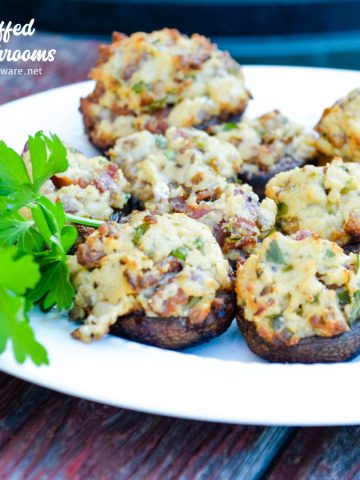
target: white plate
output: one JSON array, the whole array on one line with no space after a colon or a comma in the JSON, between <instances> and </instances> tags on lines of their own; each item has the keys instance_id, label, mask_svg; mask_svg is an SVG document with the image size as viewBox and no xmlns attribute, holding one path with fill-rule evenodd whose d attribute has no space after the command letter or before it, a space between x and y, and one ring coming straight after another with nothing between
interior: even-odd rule
<instances>
[{"instance_id":1,"label":"white plate","mask_svg":"<svg viewBox=\"0 0 360 480\"><path fill-rule=\"evenodd\" d=\"M66 393L116 406L180 417L237 423L292 425L335 425L360 423L360 364L356 361L350 363L327 365L290 365L272 364L261 361L251 353L234 325L225 335L205 345L179 353L146 346L109 336L101 341L86 345L69 337L73 327L66 318L55 313L44 315L38 313L31 316L37 337L48 349L51 366L38 368L28 361L22 366L15 362L9 349L0 358L0 369L23 379ZM273 108L279 108L286 114L310 127L314 125L324 109L351 89L360 86L360 72L278 67L246 67L245 72L247 82L255 98L247 113L251 115L263 113ZM92 82L84 82L29 97L0 107L0 137L16 149L21 149L28 134L41 129L57 133L61 138L88 153L94 151L85 137L78 108L80 96L87 94L92 88Z\"/></svg>"}]
</instances>

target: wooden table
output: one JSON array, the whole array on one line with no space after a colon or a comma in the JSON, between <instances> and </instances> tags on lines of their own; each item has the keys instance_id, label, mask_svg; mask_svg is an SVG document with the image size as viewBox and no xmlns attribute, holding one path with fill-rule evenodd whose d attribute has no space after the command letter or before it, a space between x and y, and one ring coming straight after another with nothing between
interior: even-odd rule
<instances>
[{"instance_id":1,"label":"wooden table","mask_svg":"<svg viewBox=\"0 0 360 480\"><path fill-rule=\"evenodd\" d=\"M128 411L73 398L38 387L4 374L0 375L0 479L87 479L214 479L219 480L264 478L273 480L292 479L333 479L346 480L360 477L360 427L324 428L298 428L237 426L176 419ZM96 60L98 42L37 33L26 45L19 39L11 44L11 48L57 48L56 62L44 64L42 77L0 75L0 103L50 88L86 79L87 73ZM339 407L346 408L346 397Z\"/></svg>"}]
</instances>

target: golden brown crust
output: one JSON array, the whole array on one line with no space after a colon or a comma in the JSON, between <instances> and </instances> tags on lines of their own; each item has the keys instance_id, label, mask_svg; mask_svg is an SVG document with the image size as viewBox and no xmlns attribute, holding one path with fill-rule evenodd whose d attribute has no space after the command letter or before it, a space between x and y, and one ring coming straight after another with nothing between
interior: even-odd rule
<instances>
[{"instance_id":1,"label":"golden brown crust","mask_svg":"<svg viewBox=\"0 0 360 480\"><path fill-rule=\"evenodd\" d=\"M360 89L356 88L343 97L336 101L332 106L325 109L315 129L319 134L319 138L317 139L316 146L322 157L328 161L335 156L340 156L344 161L355 162L359 162L360 160L359 146L360 148L359 123Z\"/></svg>"},{"instance_id":2,"label":"golden brown crust","mask_svg":"<svg viewBox=\"0 0 360 480\"><path fill-rule=\"evenodd\" d=\"M271 362L290 363L327 363L340 362L350 360L356 356L360 351L360 322L358 321L353 325L349 331L333 337L326 337L314 336L305 338L301 340L295 345L290 346L282 342L272 343L265 340L257 331L255 324L246 320L243 315L242 309L238 307L236 317L238 326L243 335L250 350L258 356Z\"/></svg>"},{"instance_id":3,"label":"golden brown crust","mask_svg":"<svg viewBox=\"0 0 360 480\"><path fill-rule=\"evenodd\" d=\"M191 346L208 341L224 333L229 327L233 319L235 312L235 296L233 291L225 290L220 290L217 294L209 314L203 321L197 322L189 318L179 317L171 317L167 318L155 317L148 317L141 313L133 313L119 318L117 322L110 327L110 333L122 337L163 348L172 349L179 349Z\"/></svg>"},{"instance_id":4,"label":"golden brown crust","mask_svg":"<svg viewBox=\"0 0 360 480\"><path fill-rule=\"evenodd\" d=\"M164 133L169 126L194 126L201 129L206 129L211 125L239 117L246 107L251 95L245 86L240 66L226 52L222 52L206 38L196 34L190 37L180 34L176 29L165 29L148 34L139 32L128 36L118 33L114 33L111 45L102 45L99 49L99 57L95 68L89 74L96 82L96 88L90 95L81 99L80 106L86 129L92 143L104 152L114 144L116 139L137 131L148 130L154 133ZM149 77L148 71L162 71L161 77L155 73Z\"/></svg>"}]
</instances>

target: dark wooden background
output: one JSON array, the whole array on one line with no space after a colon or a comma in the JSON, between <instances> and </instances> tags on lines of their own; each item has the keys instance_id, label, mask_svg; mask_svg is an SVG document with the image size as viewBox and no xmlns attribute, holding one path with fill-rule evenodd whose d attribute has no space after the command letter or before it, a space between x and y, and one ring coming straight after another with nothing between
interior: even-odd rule
<instances>
[{"instance_id":1,"label":"dark wooden background","mask_svg":"<svg viewBox=\"0 0 360 480\"><path fill-rule=\"evenodd\" d=\"M302 428L239 426L175 419L114 408L59 394L0 373L0 479L72 479L132 479L183 479L250 480L263 478L271 480L322 479L348 480L360 477L360 427ZM95 63L97 42L37 33L31 40L27 39L26 48L56 48L56 62L44 64L41 77L0 75L0 104L5 102L46 89L86 79L89 69ZM10 48L25 48L21 40L17 39ZM346 408L346 397L339 407Z\"/></svg>"}]
</instances>

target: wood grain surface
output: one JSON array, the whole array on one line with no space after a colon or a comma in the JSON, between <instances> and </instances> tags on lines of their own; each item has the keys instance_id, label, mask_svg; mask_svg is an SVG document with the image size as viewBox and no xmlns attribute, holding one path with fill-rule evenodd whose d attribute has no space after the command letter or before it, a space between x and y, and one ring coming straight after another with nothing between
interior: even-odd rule
<instances>
[{"instance_id":1,"label":"wood grain surface","mask_svg":"<svg viewBox=\"0 0 360 480\"><path fill-rule=\"evenodd\" d=\"M32 385L0 373L0 480L92 479L157 480L183 479L250 480L264 478L268 480L300 480L305 479L344 480L360 478L360 429L356 427L330 428L300 428L238 426L174 419L118 409L74 398ZM31 46L18 36L11 48L57 48L56 62L44 64L42 77L0 75L0 103L43 90L86 79L89 70L96 62L98 41L37 33L31 40ZM346 397L343 404L338 408L346 408Z\"/></svg>"},{"instance_id":2,"label":"wood grain surface","mask_svg":"<svg viewBox=\"0 0 360 480\"><path fill-rule=\"evenodd\" d=\"M73 398L0 374L0 478L46 479L51 478L90 479L160 479L181 478L224 479L235 478L254 479L261 478L273 459L292 434L292 429L277 427L234 426L174 419L123 410Z\"/></svg>"}]
</instances>

